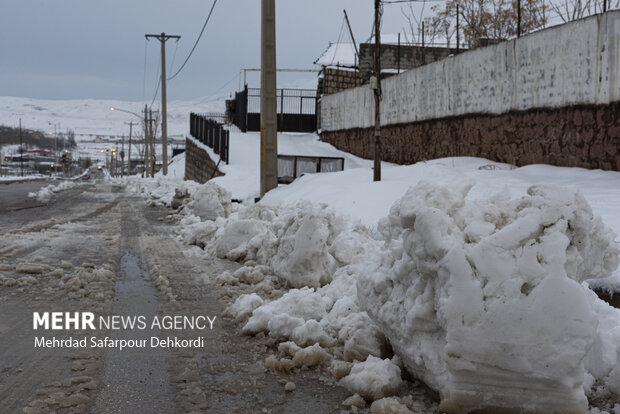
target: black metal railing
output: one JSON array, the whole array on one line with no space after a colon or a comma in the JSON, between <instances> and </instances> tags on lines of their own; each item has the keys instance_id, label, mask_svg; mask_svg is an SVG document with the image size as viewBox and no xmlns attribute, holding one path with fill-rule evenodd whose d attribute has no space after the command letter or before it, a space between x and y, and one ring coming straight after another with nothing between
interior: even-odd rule
<instances>
[{"instance_id":1,"label":"black metal railing","mask_svg":"<svg viewBox=\"0 0 620 414\"><path fill-rule=\"evenodd\" d=\"M227 164L229 163L229 131L225 128L223 124L214 119L214 114L202 114L190 113L190 134L197 140L211 148L221 158L219 159ZM223 121L223 113L222 116Z\"/></svg>"},{"instance_id":2,"label":"black metal railing","mask_svg":"<svg viewBox=\"0 0 620 414\"><path fill-rule=\"evenodd\" d=\"M276 97L277 123L278 131L287 132L312 132L316 130L317 108L317 92L313 89L278 89ZM260 130L260 89L245 86L244 90L236 93L233 106L234 110L230 117L232 122L243 132Z\"/></svg>"}]
</instances>

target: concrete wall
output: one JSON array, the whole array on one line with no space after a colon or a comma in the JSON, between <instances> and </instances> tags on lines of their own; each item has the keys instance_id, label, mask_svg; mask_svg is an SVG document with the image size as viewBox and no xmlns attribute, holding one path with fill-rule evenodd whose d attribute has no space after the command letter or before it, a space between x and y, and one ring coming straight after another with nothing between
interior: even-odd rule
<instances>
[{"instance_id":1,"label":"concrete wall","mask_svg":"<svg viewBox=\"0 0 620 414\"><path fill-rule=\"evenodd\" d=\"M499 114L536 108L557 108L574 105L593 105L606 104L620 100L620 11L613 11L554 28L550 28L518 39L471 51L411 70L383 81L382 125L395 125L470 114ZM371 127L374 123L374 98L367 85L321 98L321 127L324 132Z\"/></svg>"},{"instance_id":2,"label":"concrete wall","mask_svg":"<svg viewBox=\"0 0 620 414\"><path fill-rule=\"evenodd\" d=\"M200 183L204 183L212 177L215 177L225 175L216 169L216 163L209 157L208 153L205 149L201 148L200 143L193 139L188 137L186 140L186 154L185 173L184 180L192 180Z\"/></svg>"}]
</instances>

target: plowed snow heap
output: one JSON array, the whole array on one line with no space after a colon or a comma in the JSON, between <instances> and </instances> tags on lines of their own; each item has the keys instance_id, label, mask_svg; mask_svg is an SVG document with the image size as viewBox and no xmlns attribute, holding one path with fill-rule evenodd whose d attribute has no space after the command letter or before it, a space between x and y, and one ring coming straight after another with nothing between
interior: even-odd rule
<instances>
[{"instance_id":1,"label":"plowed snow heap","mask_svg":"<svg viewBox=\"0 0 620 414\"><path fill-rule=\"evenodd\" d=\"M379 228L386 241L386 249L378 253L373 266L365 266L357 283L359 302L386 335L408 369L440 393L442 409L450 413L466 413L479 408L493 413L508 409L540 413L582 413L588 409L583 384L588 372L598 371L595 377L612 389L620 385L617 346L604 346L611 339L599 333L602 307L592 292L581 284L585 279L607 277L617 267L619 250L613 232L603 225L577 190L552 186L532 186L520 200L500 195L481 201L465 200L473 183L465 182L448 187L422 181L393 206L388 217L380 222Z\"/></svg>"}]
</instances>

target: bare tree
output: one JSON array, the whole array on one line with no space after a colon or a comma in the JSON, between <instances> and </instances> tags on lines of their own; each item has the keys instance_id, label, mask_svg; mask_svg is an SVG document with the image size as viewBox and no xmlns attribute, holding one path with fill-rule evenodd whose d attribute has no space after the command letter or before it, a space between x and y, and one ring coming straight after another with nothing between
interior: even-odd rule
<instances>
[{"instance_id":1,"label":"bare tree","mask_svg":"<svg viewBox=\"0 0 620 414\"><path fill-rule=\"evenodd\" d=\"M477 46L482 38L504 40L517 35L517 0L459 0L458 14L460 22L459 29L461 36L460 42L470 48ZM442 36L449 45L457 30L456 25L457 9L455 0L450 0L443 4L430 7L434 15L424 18L425 26L425 34L431 42ZM549 8L543 0L521 0L521 34L527 33L543 27L548 23ZM417 24L420 17L412 13L413 9L403 8L403 14L409 14L408 22ZM564 0L568 1L591 1L589 0Z\"/></svg>"},{"instance_id":2,"label":"bare tree","mask_svg":"<svg viewBox=\"0 0 620 414\"><path fill-rule=\"evenodd\" d=\"M571 21L580 19L603 11L603 0L555 0L550 2L550 10L565 23ZM616 0L615 3L611 0L607 0L607 9L620 8L620 0Z\"/></svg>"},{"instance_id":3,"label":"bare tree","mask_svg":"<svg viewBox=\"0 0 620 414\"><path fill-rule=\"evenodd\" d=\"M401 7L401 12L406 19L408 27L404 28L404 36L406 43L413 44L422 44L422 37L424 17L424 11L426 7L426 0L421 1L422 6L417 13L412 4L410 3Z\"/></svg>"}]
</instances>

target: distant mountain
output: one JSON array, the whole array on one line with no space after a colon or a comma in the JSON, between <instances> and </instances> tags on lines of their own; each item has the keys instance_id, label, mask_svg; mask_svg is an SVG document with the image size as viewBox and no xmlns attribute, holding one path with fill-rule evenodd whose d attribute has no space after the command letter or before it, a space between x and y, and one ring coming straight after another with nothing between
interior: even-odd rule
<instances>
[{"instance_id":1,"label":"distant mountain","mask_svg":"<svg viewBox=\"0 0 620 414\"><path fill-rule=\"evenodd\" d=\"M141 123L141 118L128 113L117 111L111 111L110 107L120 108L141 115L145 104L138 102L86 99L88 100L46 100L16 97L0 97L0 125L17 128L20 118L25 129L41 131L43 135L51 133L64 133L70 130L74 132L76 141L91 140L98 137L129 135L129 127L125 122ZM190 101L169 101L168 106L168 136L182 136L189 132L189 112L224 112L227 93ZM157 101L153 109L160 109Z\"/></svg>"}]
</instances>

